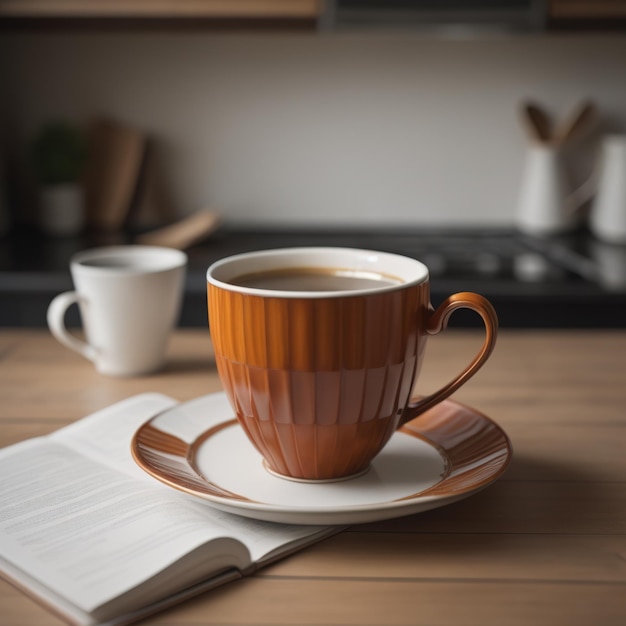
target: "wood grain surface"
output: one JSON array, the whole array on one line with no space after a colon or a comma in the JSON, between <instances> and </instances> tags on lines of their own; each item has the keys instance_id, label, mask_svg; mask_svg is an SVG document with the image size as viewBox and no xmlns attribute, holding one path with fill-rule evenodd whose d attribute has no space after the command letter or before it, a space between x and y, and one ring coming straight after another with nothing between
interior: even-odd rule
<instances>
[{"instance_id":1,"label":"wood grain surface","mask_svg":"<svg viewBox=\"0 0 626 626\"><path fill-rule=\"evenodd\" d=\"M380 624L469 625L622 625L626 619L626 331L520 331L502 330L495 352L487 364L454 398L474 407L496 420L512 438L515 456L504 478L481 493L448 507L400 519L354 527L263 570L249 579L230 584L144 622L157 625L367 625ZM183 400L222 389L216 373L208 330L178 331L172 339L166 370L150 377L118 380L98 375L87 361L60 346L44 331L0 330L0 446L53 431L113 402L144 391L158 391ZM430 340L417 392L426 393L444 383L463 366L483 341L480 332L450 330ZM0 580L0 622L17 626L57 625L60 621L7 583Z\"/></svg>"}]
</instances>

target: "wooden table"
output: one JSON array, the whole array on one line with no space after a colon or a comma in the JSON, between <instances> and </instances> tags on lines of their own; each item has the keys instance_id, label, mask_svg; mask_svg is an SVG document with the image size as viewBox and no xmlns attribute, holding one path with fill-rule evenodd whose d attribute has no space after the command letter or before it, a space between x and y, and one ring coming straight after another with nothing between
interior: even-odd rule
<instances>
[{"instance_id":1,"label":"wooden table","mask_svg":"<svg viewBox=\"0 0 626 626\"><path fill-rule=\"evenodd\" d=\"M513 462L502 479L476 496L444 508L387 522L354 527L266 569L255 576L211 592L146 622L163 625L341 624L514 625L626 625L626 331L502 331L494 354L483 370L454 396L493 417L510 435L515 450ZM55 342L45 331L4 331L0 331L0 446L50 432L118 400L143 391L159 391L182 400L221 389L212 359L208 331L179 331L172 339L168 369L156 376L120 381L98 375L88 363ZM433 389L462 367L483 339L477 332L451 330L430 342L419 390ZM51 614L0 580L0 623L15 626L59 624Z\"/></svg>"}]
</instances>

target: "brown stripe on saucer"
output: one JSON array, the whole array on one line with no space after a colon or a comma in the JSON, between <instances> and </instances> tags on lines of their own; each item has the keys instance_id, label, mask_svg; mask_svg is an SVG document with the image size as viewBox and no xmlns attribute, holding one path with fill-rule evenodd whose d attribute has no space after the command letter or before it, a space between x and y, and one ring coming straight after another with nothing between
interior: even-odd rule
<instances>
[{"instance_id":1,"label":"brown stripe on saucer","mask_svg":"<svg viewBox=\"0 0 626 626\"><path fill-rule=\"evenodd\" d=\"M178 490L194 495L202 494L242 501L253 502L247 498L221 488L204 478L196 468L195 457L200 446L205 440L223 428L233 424L237 420L232 420L222 423L203 433L190 445L178 438L157 428L154 424L155 418L138 429L131 443L131 452L138 465L149 474L158 480Z\"/></svg>"},{"instance_id":2,"label":"brown stripe on saucer","mask_svg":"<svg viewBox=\"0 0 626 626\"><path fill-rule=\"evenodd\" d=\"M401 431L424 440L437 448L447 461L447 472L439 483L419 493L408 496L408 500L414 496L460 495L469 491L476 491L490 483L504 472L510 461L512 454L512 445L505 433L490 419L484 415L459 403L447 400L441 403L414 420L402 427Z\"/></svg>"}]
</instances>

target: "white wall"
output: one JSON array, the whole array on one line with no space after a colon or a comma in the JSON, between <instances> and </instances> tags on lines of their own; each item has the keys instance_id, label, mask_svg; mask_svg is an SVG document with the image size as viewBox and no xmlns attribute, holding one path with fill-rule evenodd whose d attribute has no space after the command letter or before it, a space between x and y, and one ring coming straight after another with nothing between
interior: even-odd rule
<instances>
[{"instance_id":1,"label":"white wall","mask_svg":"<svg viewBox=\"0 0 626 626\"><path fill-rule=\"evenodd\" d=\"M230 222L341 224L507 225L512 222L526 141L516 115L520 98L535 97L561 117L583 97L594 97L605 119L626 128L626 36L555 36L449 40L420 36L343 36L124 32L120 33L15 33L0 35L0 54L6 70L0 87L6 110L4 122L9 144L5 149L15 156L40 123L56 116L84 121L94 114L107 114L146 130L154 137L163 176L181 214L205 207L218 208Z\"/></svg>"}]
</instances>

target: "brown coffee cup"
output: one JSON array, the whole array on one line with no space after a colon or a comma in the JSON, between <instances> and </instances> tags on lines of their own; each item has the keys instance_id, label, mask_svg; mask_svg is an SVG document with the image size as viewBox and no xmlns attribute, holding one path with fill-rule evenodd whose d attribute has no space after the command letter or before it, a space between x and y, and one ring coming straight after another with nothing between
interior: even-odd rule
<instances>
[{"instance_id":1,"label":"brown coffee cup","mask_svg":"<svg viewBox=\"0 0 626 626\"><path fill-rule=\"evenodd\" d=\"M293 248L246 253L216 261L207 271L209 322L219 375L240 425L263 458L268 470L285 478L307 480L334 480L362 473L400 425L410 421L457 390L486 362L495 345L498 323L495 309L483 296L468 292L453 294L434 311L430 301L428 268L415 259L382 252L343 248ZM422 364L427 338L445 329L450 315L460 307L475 310L485 323L486 335L482 348L470 364L448 384L425 398L410 400Z\"/></svg>"}]
</instances>

